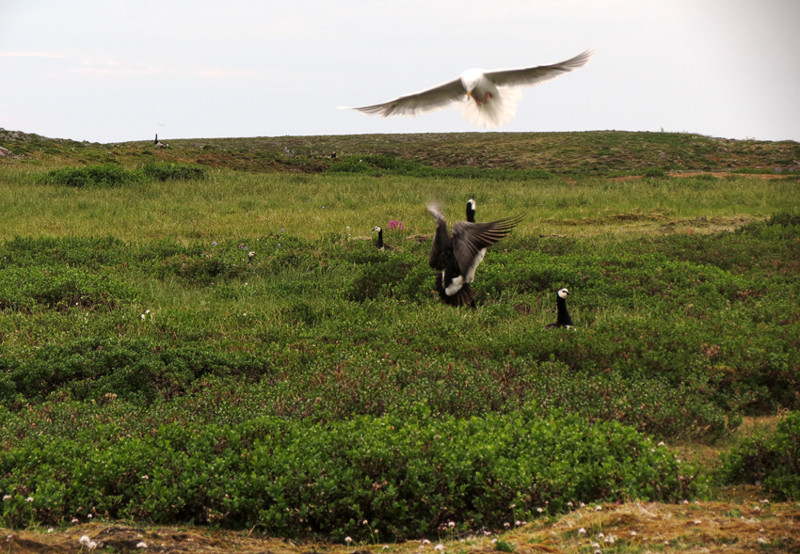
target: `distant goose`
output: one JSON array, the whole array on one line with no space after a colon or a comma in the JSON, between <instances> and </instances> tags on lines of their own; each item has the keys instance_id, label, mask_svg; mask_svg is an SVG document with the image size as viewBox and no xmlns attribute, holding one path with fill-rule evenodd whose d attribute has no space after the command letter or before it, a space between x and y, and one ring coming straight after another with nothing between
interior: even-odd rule
<instances>
[{"instance_id":1,"label":"distant goose","mask_svg":"<svg viewBox=\"0 0 800 554\"><path fill-rule=\"evenodd\" d=\"M448 233L446 220L436 206L430 205L427 209L436 220L436 230L429 259L429 266L441 272L436 275L436 289L444 303L454 306L475 305L474 300L475 292L470 285L474 278L476 268L481 263L487 248L506 236L521 221L521 215L486 223L459 222L454 224L452 234Z\"/></svg>"},{"instance_id":2,"label":"distant goose","mask_svg":"<svg viewBox=\"0 0 800 554\"><path fill-rule=\"evenodd\" d=\"M474 194L467 203L466 208L466 218L467 222L475 223L476 205Z\"/></svg>"},{"instance_id":3,"label":"distant goose","mask_svg":"<svg viewBox=\"0 0 800 554\"><path fill-rule=\"evenodd\" d=\"M557 293L557 322L546 325L546 328L563 328L570 329L574 328L572 320L567 310L566 299L569 295L568 289L562 288Z\"/></svg>"},{"instance_id":4,"label":"distant goose","mask_svg":"<svg viewBox=\"0 0 800 554\"><path fill-rule=\"evenodd\" d=\"M158 138L157 134L156 132L154 142L154 146L159 147L167 147L167 144L159 141Z\"/></svg>"},{"instance_id":5,"label":"distant goose","mask_svg":"<svg viewBox=\"0 0 800 554\"><path fill-rule=\"evenodd\" d=\"M383 230L381 226L376 226L373 228L373 232L378 232L378 236L376 244L376 248L383 250L395 250L396 248L385 244L383 240Z\"/></svg>"}]
</instances>

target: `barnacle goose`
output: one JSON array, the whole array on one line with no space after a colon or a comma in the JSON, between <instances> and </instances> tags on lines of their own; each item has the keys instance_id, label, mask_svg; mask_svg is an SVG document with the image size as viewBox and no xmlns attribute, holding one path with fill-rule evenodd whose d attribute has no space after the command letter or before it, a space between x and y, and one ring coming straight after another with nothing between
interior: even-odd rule
<instances>
[{"instance_id":1,"label":"barnacle goose","mask_svg":"<svg viewBox=\"0 0 800 554\"><path fill-rule=\"evenodd\" d=\"M395 250L395 247L390 246L385 244L383 238L383 229L379 226L375 226L372 230L374 232L378 232L378 236L376 244L376 248L383 250Z\"/></svg>"},{"instance_id":2,"label":"barnacle goose","mask_svg":"<svg viewBox=\"0 0 800 554\"><path fill-rule=\"evenodd\" d=\"M444 303L454 306L474 305L475 292L470 285L474 278L476 268L481 263L487 248L506 236L521 221L521 215L485 223L458 222L453 225L452 233L448 232L445 218L434 205L428 205L428 211L436 220L436 229L429 259L429 266L439 271L436 277L436 289Z\"/></svg>"},{"instance_id":3,"label":"barnacle goose","mask_svg":"<svg viewBox=\"0 0 800 554\"><path fill-rule=\"evenodd\" d=\"M569 295L568 289L564 288L557 291L557 321L546 326L546 328L563 328L570 329L574 328L572 320L567 309L566 299Z\"/></svg>"},{"instance_id":4,"label":"barnacle goose","mask_svg":"<svg viewBox=\"0 0 800 554\"><path fill-rule=\"evenodd\" d=\"M467 222L475 223L476 205L474 194L467 203L466 208L466 218Z\"/></svg>"}]
</instances>

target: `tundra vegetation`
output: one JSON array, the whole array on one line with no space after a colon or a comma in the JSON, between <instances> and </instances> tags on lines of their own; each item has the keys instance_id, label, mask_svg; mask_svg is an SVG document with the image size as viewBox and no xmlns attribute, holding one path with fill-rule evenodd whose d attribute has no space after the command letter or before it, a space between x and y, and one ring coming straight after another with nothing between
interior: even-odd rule
<instances>
[{"instance_id":1,"label":"tundra vegetation","mask_svg":"<svg viewBox=\"0 0 800 554\"><path fill-rule=\"evenodd\" d=\"M270 536L365 543L503 530L508 524L564 514L584 503L644 501L670 502L714 498L733 483L762 482L765 497L797 501L800 458L800 224L797 144L723 140L693 135L616 133L423 135L167 141L166 149L142 142L102 146L1 131L0 143L10 154L0 158L0 442L0 525L13 528L86 523L86 518L255 530ZM436 200L451 221L463 219L464 204L474 193L480 222L521 213L523 220L503 242L490 249L476 276L477 309L454 309L437 301L427 257L434 225L424 206ZM743 441L731 439L744 419L789 413L769 433ZM544 329L555 317L555 290L567 286L574 330ZM723 461L687 455L692 449L727 444ZM375 249L370 230L380 224L393 251Z\"/></svg>"}]
</instances>

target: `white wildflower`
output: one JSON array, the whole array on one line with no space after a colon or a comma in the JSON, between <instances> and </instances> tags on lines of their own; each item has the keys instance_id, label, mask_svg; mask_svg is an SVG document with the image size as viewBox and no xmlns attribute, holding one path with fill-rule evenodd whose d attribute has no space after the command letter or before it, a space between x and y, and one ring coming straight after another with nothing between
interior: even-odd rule
<instances>
[{"instance_id":1,"label":"white wildflower","mask_svg":"<svg viewBox=\"0 0 800 554\"><path fill-rule=\"evenodd\" d=\"M140 541L140 542L136 544L136 548L144 549L148 548L148 546L145 541Z\"/></svg>"}]
</instances>

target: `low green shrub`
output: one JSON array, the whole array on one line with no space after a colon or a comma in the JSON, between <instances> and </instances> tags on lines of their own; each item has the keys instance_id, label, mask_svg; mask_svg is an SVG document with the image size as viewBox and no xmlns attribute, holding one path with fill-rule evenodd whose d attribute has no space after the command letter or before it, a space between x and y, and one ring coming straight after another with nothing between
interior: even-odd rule
<instances>
[{"instance_id":1,"label":"low green shrub","mask_svg":"<svg viewBox=\"0 0 800 554\"><path fill-rule=\"evenodd\" d=\"M800 500L800 412L795 411L787 414L778 424L774 432L746 439L722 457L723 464L718 471L718 476L723 483L759 483L776 498L780 500Z\"/></svg>"},{"instance_id":2,"label":"low green shrub","mask_svg":"<svg viewBox=\"0 0 800 554\"><path fill-rule=\"evenodd\" d=\"M50 344L31 350L26 357L0 356L0 371L5 379L0 384L0 397L10 401L20 397L27 401L41 401L57 391L75 400L100 400L108 393L128 400L148 403L158 398L169 398L183 394L201 380L216 375L261 378L268 373L266 362L245 354L225 353L203 344L169 348L141 339L99 340L95 337L62 344Z\"/></svg>"},{"instance_id":3,"label":"low green shrub","mask_svg":"<svg viewBox=\"0 0 800 554\"><path fill-rule=\"evenodd\" d=\"M109 163L73 168L66 168L51 170L43 176L42 181L47 184L80 188L92 186L103 187L120 187L142 182L148 179L160 181L189 180L202 180L207 178L208 170L202 166L169 162L151 161L134 170L130 170L113 163Z\"/></svg>"},{"instance_id":4,"label":"low green shrub","mask_svg":"<svg viewBox=\"0 0 800 554\"><path fill-rule=\"evenodd\" d=\"M108 163L75 168L63 168L49 171L43 178L44 183L48 184L80 188L90 186L116 187L134 184L142 181L142 176L139 172L128 170L116 164Z\"/></svg>"},{"instance_id":5,"label":"low green shrub","mask_svg":"<svg viewBox=\"0 0 800 554\"><path fill-rule=\"evenodd\" d=\"M555 178L554 174L544 169L519 169L472 167L467 166L453 167L434 167L394 156L381 154L381 155L348 156L338 158L325 171L333 173L344 173L367 174L376 176L391 175L398 175L422 178L442 178L496 180L543 180Z\"/></svg>"},{"instance_id":6,"label":"low green shrub","mask_svg":"<svg viewBox=\"0 0 800 554\"><path fill-rule=\"evenodd\" d=\"M114 423L98 424L75 440L48 437L0 452L0 493L9 497L0 505L2 525L56 524L91 513L104 518L125 518L164 524L194 522L234 528L257 528L268 535L288 537L326 536L338 541L347 536L368 540L377 528L383 541L433 535L440 524L453 520L466 529L501 528L505 522L566 510L569 502L614 501L632 499L674 501L704 494L705 480L694 465L683 462L630 428L616 423L590 425L578 417L540 417L534 404L514 414L467 418L433 417L423 406L401 416L360 417L323 424L274 418L256 418L236 426L167 424L135 437L120 432Z\"/></svg>"},{"instance_id":7,"label":"low green shrub","mask_svg":"<svg viewBox=\"0 0 800 554\"><path fill-rule=\"evenodd\" d=\"M121 306L134 298L135 292L131 287L102 272L94 273L75 268L54 266L48 267L29 267L15 267L6 269L0 272L0 310L9 310L30 312L37 308L53 309L58 311L76 308L84 310L111 309Z\"/></svg>"},{"instance_id":8,"label":"low green shrub","mask_svg":"<svg viewBox=\"0 0 800 554\"><path fill-rule=\"evenodd\" d=\"M183 164L172 162L161 162L151 161L139 167L139 171L147 178L159 181L192 180L205 180L208 176L208 169L204 166Z\"/></svg>"},{"instance_id":9,"label":"low green shrub","mask_svg":"<svg viewBox=\"0 0 800 554\"><path fill-rule=\"evenodd\" d=\"M134 248L118 238L112 237L73 237L19 237L0 243L0 268L15 266L32 266L41 265L48 266L63 265L94 270L126 263L132 263Z\"/></svg>"}]
</instances>

